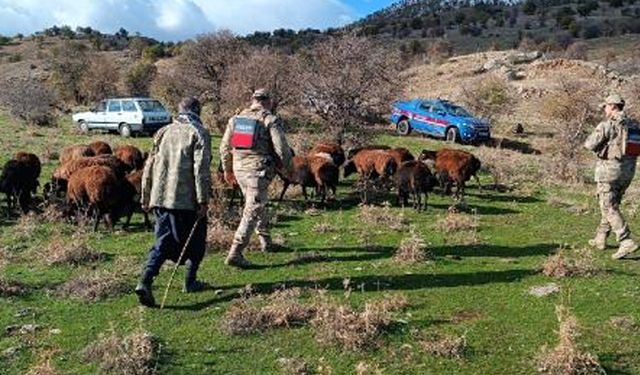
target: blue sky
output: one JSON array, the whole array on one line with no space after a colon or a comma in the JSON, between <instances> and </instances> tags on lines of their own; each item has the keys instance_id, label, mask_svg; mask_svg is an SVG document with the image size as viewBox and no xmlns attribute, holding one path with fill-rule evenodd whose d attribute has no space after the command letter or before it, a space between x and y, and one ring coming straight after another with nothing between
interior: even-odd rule
<instances>
[{"instance_id":1,"label":"blue sky","mask_svg":"<svg viewBox=\"0 0 640 375\"><path fill-rule=\"evenodd\" d=\"M239 34L244 34L256 31L269 31L279 28L299 29L308 27L321 29L339 26L355 21L394 2L390 0L54 0L0 0L0 35L28 34L54 25L89 26L105 32L114 32L123 27L131 32L138 32L162 40L181 40L218 29L229 29Z\"/></svg>"}]
</instances>

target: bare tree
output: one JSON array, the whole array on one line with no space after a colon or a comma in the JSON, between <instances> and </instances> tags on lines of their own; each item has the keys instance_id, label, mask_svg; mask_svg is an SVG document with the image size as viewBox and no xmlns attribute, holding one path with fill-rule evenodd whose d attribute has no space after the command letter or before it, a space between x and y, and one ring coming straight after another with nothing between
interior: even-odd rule
<instances>
[{"instance_id":1,"label":"bare tree","mask_svg":"<svg viewBox=\"0 0 640 375\"><path fill-rule=\"evenodd\" d=\"M95 102L118 93L117 84L120 78L118 69L112 59L106 56L96 54L90 57L87 69L80 82L79 91L82 97L88 102Z\"/></svg>"},{"instance_id":2,"label":"bare tree","mask_svg":"<svg viewBox=\"0 0 640 375\"><path fill-rule=\"evenodd\" d=\"M398 77L401 65L398 55L368 39L351 36L341 36L321 43L306 53L299 56L303 72L299 82L306 105L328 125L339 137L346 131L354 131L375 123L381 119L381 115L387 112L390 104L396 97L402 86Z\"/></svg>"},{"instance_id":3,"label":"bare tree","mask_svg":"<svg viewBox=\"0 0 640 375\"><path fill-rule=\"evenodd\" d=\"M50 126L55 125L55 117L54 113L56 100L55 92L40 81L35 79L12 78L5 81L0 84L0 105L6 109L12 116L28 124L42 126Z\"/></svg>"}]
</instances>

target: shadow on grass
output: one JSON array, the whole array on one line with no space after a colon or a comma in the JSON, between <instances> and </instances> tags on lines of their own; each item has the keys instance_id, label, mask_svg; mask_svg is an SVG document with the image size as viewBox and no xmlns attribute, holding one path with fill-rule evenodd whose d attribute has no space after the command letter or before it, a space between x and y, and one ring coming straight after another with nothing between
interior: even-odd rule
<instances>
[{"instance_id":1,"label":"shadow on grass","mask_svg":"<svg viewBox=\"0 0 640 375\"><path fill-rule=\"evenodd\" d=\"M430 248L434 255L439 256L456 255L464 257L499 257L512 258L519 257L542 256L553 254L558 248L557 244L547 243L549 244L538 244L527 246L519 247L488 245L472 245L468 246L462 245L435 247Z\"/></svg>"},{"instance_id":2,"label":"shadow on grass","mask_svg":"<svg viewBox=\"0 0 640 375\"><path fill-rule=\"evenodd\" d=\"M502 202L513 203L511 202L529 204L543 202L539 199L534 197L528 196L500 195L487 194L486 190L484 193L480 193L480 192L473 194L466 193L465 195L482 199L485 199L491 202Z\"/></svg>"},{"instance_id":3,"label":"shadow on grass","mask_svg":"<svg viewBox=\"0 0 640 375\"><path fill-rule=\"evenodd\" d=\"M535 275L535 271L528 269L516 269L514 270L449 274L371 275L350 277L351 285L363 286L364 290L373 291L392 291L415 290L431 288L448 288L464 286L476 286L499 283L506 283L517 282L527 277ZM285 286L289 288L297 287L304 288L316 288L334 291L344 291L344 277L335 277L311 281L307 280L290 280L275 282L251 284L256 293L263 294L270 293ZM244 285L223 286L226 291L235 290L209 300L190 305L180 306L167 306L168 309L177 310L197 311L205 309L216 304L227 302L240 297L239 291Z\"/></svg>"},{"instance_id":4,"label":"shadow on grass","mask_svg":"<svg viewBox=\"0 0 640 375\"><path fill-rule=\"evenodd\" d=\"M607 374L614 375L631 375L638 374L638 364L637 359L640 358L640 353L631 351L625 351L627 352L615 353L603 353L598 355L601 363Z\"/></svg>"}]
</instances>

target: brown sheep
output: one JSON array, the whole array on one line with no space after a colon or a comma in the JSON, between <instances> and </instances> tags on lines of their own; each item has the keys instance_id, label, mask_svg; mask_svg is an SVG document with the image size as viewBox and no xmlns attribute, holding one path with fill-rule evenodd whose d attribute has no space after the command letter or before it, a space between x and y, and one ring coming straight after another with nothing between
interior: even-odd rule
<instances>
[{"instance_id":1,"label":"brown sheep","mask_svg":"<svg viewBox=\"0 0 640 375\"><path fill-rule=\"evenodd\" d=\"M343 165L346 159L344 149L337 143L325 142L321 142L316 144L313 149L309 152L309 156L314 156L318 155L325 154L330 156L334 164L339 167Z\"/></svg>"},{"instance_id":2,"label":"brown sheep","mask_svg":"<svg viewBox=\"0 0 640 375\"><path fill-rule=\"evenodd\" d=\"M420 155L420 160L428 160L435 161L435 166L440 184L446 193L450 194L452 186L455 182L456 188L454 195L455 199L460 199L464 193L466 181L467 183L473 176L476 181L480 190L483 189L477 175L481 167L481 162L473 154L464 151L449 149L441 149L436 152L425 150Z\"/></svg>"},{"instance_id":3,"label":"brown sheep","mask_svg":"<svg viewBox=\"0 0 640 375\"><path fill-rule=\"evenodd\" d=\"M123 178L130 170L128 166L114 156L108 155L102 155L100 156L86 157L75 159L66 164L59 166L53 173L51 185L51 193L58 195L67 191L67 182L74 173L81 169L91 166L105 166L111 168L118 178Z\"/></svg>"},{"instance_id":4,"label":"brown sheep","mask_svg":"<svg viewBox=\"0 0 640 375\"><path fill-rule=\"evenodd\" d=\"M414 157L408 149L401 147L396 147L387 150L385 151L389 154L395 159L398 166L400 166L405 162L412 161L416 159Z\"/></svg>"},{"instance_id":5,"label":"brown sheep","mask_svg":"<svg viewBox=\"0 0 640 375\"><path fill-rule=\"evenodd\" d=\"M316 156L318 155L311 155L307 156L296 156L293 160L294 167L293 180L288 180L282 176L284 183L283 189L280 196L280 201L282 201L286 191L291 184L300 185L306 202L308 198L306 187L314 187L317 193L321 198L321 203L326 202L326 197L327 189L331 190L335 198L336 192L339 181L339 167L334 163L332 158L328 155Z\"/></svg>"},{"instance_id":6,"label":"brown sheep","mask_svg":"<svg viewBox=\"0 0 640 375\"><path fill-rule=\"evenodd\" d=\"M64 149L63 150L60 157L60 164L66 164L72 160L77 159L82 157L86 157L95 156L95 155L92 149L85 145L73 145L75 146L70 146Z\"/></svg>"},{"instance_id":7,"label":"brown sheep","mask_svg":"<svg viewBox=\"0 0 640 375\"><path fill-rule=\"evenodd\" d=\"M391 149L391 147L386 145L369 145L367 146L366 146L354 148L348 151L347 156L347 160L350 160L361 151L368 150L386 150Z\"/></svg>"},{"instance_id":8,"label":"brown sheep","mask_svg":"<svg viewBox=\"0 0 640 375\"><path fill-rule=\"evenodd\" d=\"M114 154L115 157L119 159L128 166L132 171L137 170L142 170L144 166L145 160L145 154L141 150L136 147L132 145L124 145L116 148Z\"/></svg>"},{"instance_id":9,"label":"brown sheep","mask_svg":"<svg viewBox=\"0 0 640 375\"><path fill-rule=\"evenodd\" d=\"M344 177L346 178L357 171L363 179L387 178L391 178L395 173L398 167L396 160L385 150L373 149L375 150L363 150L357 153L344 167Z\"/></svg>"},{"instance_id":10,"label":"brown sheep","mask_svg":"<svg viewBox=\"0 0 640 375\"><path fill-rule=\"evenodd\" d=\"M141 208L141 200L142 180L143 170L136 170L126 176L126 180L134 187L136 194L134 198L135 203L137 208ZM150 229L151 227L148 212L140 209L140 210L144 217L144 224L145 228ZM126 226L128 226L130 222L132 214L127 216ZM133 214L133 211L130 212Z\"/></svg>"},{"instance_id":11,"label":"brown sheep","mask_svg":"<svg viewBox=\"0 0 640 375\"><path fill-rule=\"evenodd\" d=\"M68 183L67 202L72 211L77 212L78 209L84 210L95 217L94 230L96 232L101 218L104 218L106 225L109 230L113 230L114 224L120 215L124 214L125 216L130 213L134 205L135 188L125 179L118 178L111 168L103 166L90 166L79 170L71 176Z\"/></svg>"},{"instance_id":12,"label":"brown sheep","mask_svg":"<svg viewBox=\"0 0 640 375\"><path fill-rule=\"evenodd\" d=\"M111 146L107 143L103 141L95 141L91 143L88 146L93 152L95 156L102 155L109 155L113 154L113 152Z\"/></svg>"},{"instance_id":13,"label":"brown sheep","mask_svg":"<svg viewBox=\"0 0 640 375\"><path fill-rule=\"evenodd\" d=\"M411 194L413 201L413 207L418 210L422 210L422 195L424 195L424 209L427 209L427 204L428 194L438 182L429 169L425 164L419 161L409 161L404 163L398 170L395 177L397 192L397 203L399 206L402 199L403 205L408 205L408 199Z\"/></svg>"}]
</instances>

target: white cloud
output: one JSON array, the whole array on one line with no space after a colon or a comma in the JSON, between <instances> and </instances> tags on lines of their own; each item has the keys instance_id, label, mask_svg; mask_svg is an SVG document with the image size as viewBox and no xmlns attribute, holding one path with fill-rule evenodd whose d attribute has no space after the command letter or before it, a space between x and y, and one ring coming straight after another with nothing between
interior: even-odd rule
<instances>
[{"instance_id":1,"label":"white cloud","mask_svg":"<svg viewBox=\"0 0 640 375\"><path fill-rule=\"evenodd\" d=\"M18 33L31 33L54 25L89 26L104 32L115 32L121 27L163 40L179 40L193 37L198 34L222 28L226 28L241 34L257 31L268 31L278 28L300 29L309 27L322 28L342 25L353 20L355 12L339 0L145 0L57 0L53 1L31 0L0 0L0 34L11 35Z\"/></svg>"}]
</instances>

